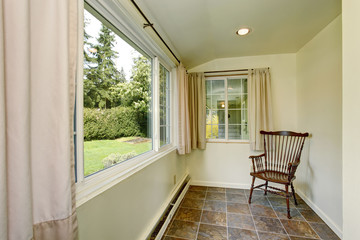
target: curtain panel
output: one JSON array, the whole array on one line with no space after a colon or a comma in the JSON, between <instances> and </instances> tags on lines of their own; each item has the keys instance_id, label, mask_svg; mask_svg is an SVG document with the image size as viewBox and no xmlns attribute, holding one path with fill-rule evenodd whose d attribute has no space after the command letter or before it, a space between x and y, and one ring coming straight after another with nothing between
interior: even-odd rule
<instances>
[{"instance_id":1,"label":"curtain panel","mask_svg":"<svg viewBox=\"0 0 360 240\"><path fill-rule=\"evenodd\" d=\"M190 153L192 149L206 149L206 110L205 81L204 73L193 73L187 74L185 69L181 63L177 69L178 95L178 104L179 108L178 115L178 153L182 155Z\"/></svg>"},{"instance_id":2,"label":"curtain panel","mask_svg":"<svg viewBox=\"0 0 360 240\"><path fill-rule=\"evenodd\" d=\"M75 80L77 52L78 1L68 0L49 1L45 0L1 0L0 7L0 192L0 239L16 240L43 239L60 240L77 239L77 223L75 203L75 189L73 135L73 120L75 92Z\"/></svg>"},{"instance_id":3,"label":"curtain panel","mask_svg":"<svg viewBox=\"0 0 360 240\"><path fill-rule=\"evenodd\" d=\"M260 134L260 131L263 130L267 131L272 130L273 126L272 112L271 85L270 72L268 68L262 69L248 69L248 110L249 114L248 125L249 130L250 146L251 150L264 150L263 141Z\"/></svg>"},{"instance_id":4,"label":"curtain panel","mask_svg":"<svg viewBox=\"0 0 360 240\"><path fill-rule=\"evenodd\" d=\"M191 146L190 125L189 113L188 94L188 80L186 70L180 62L180 64L177 69L178 96L178 153L182 155L187 154L191 152Z\"/></svg>"},{"instance_id":5,"label":"curtain panel","mask_svg":"<svg viewBox=\"0 0 360 240\"><path fill-rule=\"evenodd\" d=\"M189 108L190 127L191 139L191 145L192 149L206 149L206 103L205 82L205 78L204 73L189 73L188 76Z\"/></svg>"}]
</instances>

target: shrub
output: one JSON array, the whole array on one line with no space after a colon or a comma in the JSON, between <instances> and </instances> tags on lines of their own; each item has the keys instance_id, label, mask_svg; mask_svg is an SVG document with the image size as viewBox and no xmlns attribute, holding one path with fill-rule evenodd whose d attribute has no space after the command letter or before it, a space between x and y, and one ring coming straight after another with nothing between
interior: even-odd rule
<instances>
[{"instance_id":1,"label":"shrub","mask_svg":"<svg viewBox=\"0 0 360 240\"><path fill-rule=\"evenodd\" d=\"M115 107L117 108L105 109L104 110L96 109L84 108L84 141L94 140L113 139L122 137L137 136L141 136L141 128L139 123L137 111L130 107Z\"/></svg>"},{"instance_id":2,"label":"shrub","mask_svg":"<svg viewBox=\"0 0 360 240\"><path fill-rule=\"evenodd\" d=\"M127 153L123 154L117 153L113 153L103 159L102 162L104 166L104 168L107 168L117 163L127 160L136 156L137 155L135 151L134 151Z\"/></svg>"}]
</instances>

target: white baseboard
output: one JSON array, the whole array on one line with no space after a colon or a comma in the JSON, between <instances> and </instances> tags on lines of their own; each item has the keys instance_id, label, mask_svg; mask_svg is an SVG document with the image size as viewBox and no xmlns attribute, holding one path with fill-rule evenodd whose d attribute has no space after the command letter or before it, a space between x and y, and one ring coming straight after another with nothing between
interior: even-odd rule
<instances>
[{"instance_id":1,"label":"white baseboard","mask_svg":"<svg viewBox=\"0 0 360 240\"><path fill-rule=\"evenodd\" d=\"M175 195L178 191L189 175L189 174L190 173L186 172L181 179L173 189L169 196L168 197L164 202L152 220L139 239L140 240L142 240L147 239L147 238L151 233L156 226L159 220L162 216L168 206L171 202Z\"/></svg>"},{"instance_id":2,"label":"white baseboard","mask_svg":"<svg viewBox=\"0 0 360 240\"><path fill-rule=\"evenodd\" d=\"M296 193L310 206L312 210L314 210L327 225L337 234L340 239L342 239L342 235L343 235L342 229L335 223L333 221L329 216L325 213L315 204L301 191L297 189L296 188Z\"/></svg>"},{"instance_id":3,"label":"white baseboard","mask_svg":"<svg viewBox=\"0 0 360 240\"><path fill-rule=\"evenodd\" d=\"M315 204L302 192L296 188L296 192L321 218L339 237L340 238L342 238L343 232L342 234L342 229L326 214ZM190 183L193 185L209 186L218 187L233 188L248 189L250 188L250 184L235 183L221 182L208 181L190 180Z\"/></svg>"},{"instance_id":4,"label":"white baseboard","mask_svg":"<svg viewBox=\"0 0 360 240\"><path fill-rule=\"evenodd\" d=\"M191 185L199 185L204 186L219 187L232 188L249 189L251 185L252 184L244 184L232 183L222 182L204 181L194 180L190 179Z\"/></svg>"}]
</instances>

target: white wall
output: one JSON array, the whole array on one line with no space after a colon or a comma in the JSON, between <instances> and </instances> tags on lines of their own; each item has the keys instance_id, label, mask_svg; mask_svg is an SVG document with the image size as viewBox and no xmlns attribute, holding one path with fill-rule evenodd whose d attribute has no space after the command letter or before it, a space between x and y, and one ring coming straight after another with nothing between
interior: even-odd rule
<instances>
[{"instance_id":1,"label":"white wall","mask_svg":"<svg viewBox=\"0 0 360 240\"><path fill-rule=\"evenodd\" d=\"M308 131L312 136L309 140L297 173L296 188L309 200L315 205L315 209L327 222L331 226L337 230L337 233L341 233L342 229L342 111L342 67L341 16L339 16L334 20L302 48L298 51L296 59L297 70L298 126L299 131Z\"/></svg>"},{"instance_id":2,"label":"white wall","mask_svg":"<svg viewBox=\"0 0 360 240\"><path fill-rule=\"evenodd\" d=\"M296 96L296 54L279 54L277 55L269 55L245 57L217 59L201 65L189 70L189 72L198 72L214 70L222 70L241 69L270 67L272 88L273 110L275 129L282 130L295 130L297 125ZM252 183L249 175L250 163L248 158L251 154L249 144L239 143L208 143L206 151L198 150L194 151L187 158L187 163L193 182L202 184L217 185L239 187L247 187Z\"/></svg>"},{"instance_id":3,"label":"white wall","mask_svg":"<svg viewBox=\"0 0 360 240\"><path fill-rule=\"evenodd\" d=\"M360 180L359 176L360 162L359 152L360 144L360 82L359 76L360 62L360 30L359 26L360 20L360 1L356 0L342 0L343 31L343 118L343 240L360 239L360 230L358 217L360 214Z\"/></svg>"},{"instance_id":4,"label":"white wall","mask_svg":"<svg viewBox=\"0 0 360 240\"><path fill-rule=\"evenodd\" d=\"M173 152L143 169L135 174L77 208L80 240L97 240L102 239L111 240L128 239L134 240L139 239L143 240L145 235L149 232L153 222L158 216L162 208L174 189L173 176L177 176L178 182L186 173L185 159L178 156L173 150Z\"/></svg>"}]
</instances>

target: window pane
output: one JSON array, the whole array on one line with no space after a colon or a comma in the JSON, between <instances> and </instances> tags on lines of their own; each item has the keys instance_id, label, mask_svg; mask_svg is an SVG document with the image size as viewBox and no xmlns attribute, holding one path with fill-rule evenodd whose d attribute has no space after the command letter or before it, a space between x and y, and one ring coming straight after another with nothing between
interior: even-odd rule
<instances>
[{"instance_id":1,"label":"window pane","mask_svg":"<svg viewBox=\"0 0 360 240\"><path fill-rule=\"evenodd\" d=\"M242 96L240 95L228 95L228 108L231 109L240 109L243 105Z\"/></svg>"},{"instance_id":2,"label":"window pane","mask_svg":"<svg viewBox=\"0 0 360 240\"><path fill-rule=\"evenodd\" d=\"M221 139L225 139L225 125L219 125L218 130L218 137L216 138Z\"/></svg>"},{"instance_id":3,"label":"window pane","mask_svg":"<svg viewBox=\"0 0 360 240\"><path fill-rule=\"evenodd\" d=\"M243 109L247 109L248 107L248 95L247 94L243 94L242 97L242 103L241 108Z\"/></svg>"},{"instance_id":4,"label":"window pane","mask_svg":"<svg viewBox=\"0 0 360 240\"><path fill-rule=\"evenodd\" d=\"M211 98L211 107L209 108L214 109L225 109L225 96L223 95L212 95Z\"/></svg>"},{"instance_id":5,"label":"window pane","mask_svg":"<svg viewBox=\"0 0 360 240\"><path fill-rule=\"evenodd\" d=\"M167 111L166 107L162 106L160 106L160 125L166 125L167 123L167 114L166 116Z\"/></svg>"},{"instance_id":6,"label":"window pane","mask_svg":"<svg viewBox=\"0 0 360 240\"><path fill-rule=\"evenodd\" d=\"M241 134L241 125L229 125L228 130L228 138L231 139L242 139Z\"/></svg>"},{"instance_id":7,"label":"window pane","mask_svg":"<svg viewBox=\"0 0 360 240\"><path fill-rule=\"evenodd\" d=\"M246 110L242 110L241 120L241 124L243 124L247 125L248 123L248 111Z\"/></svg>"},{"instance_id":8,"label":"window pane","mask_svg":"<svg viewBox=\"0 0 360 240\"><path fill-rule=\"evenodd\" d=\"M225 85L224 80L213 80L211 81L212 83L212 87L211 94L220 94L224 95L225 93Z\"/></svg>"},{"instance_id":9,"label":"window pane","mask_svg":"<svg viewBox=\"0 0 360 240\"><path fill-rule=\"evenodd\" d=\"M205 81L206 85L206 93L210 95L211 93L211 87L212 81Z\"/></svg>"},{"instance_id":10,"label":"window pane","mask_svg":"<svg viewBox=\"0 0 360 240\"><path fill-rule=\"evenodd\" d=\"M225 137L225 125L206 125L206 138L211 139L224 139Z\"/></svg>"},{"instance_id":11,"label":"window pane","mask_svg":"<svg viewBox=\"0 0 360 240\"><path fill-rule=\"evenodd\" d=\"M211 124L211 115L210 112L211 114L210 110L207 109L206 112L206 124Z\"/></svg>"},{"instance_id":12,"label":"window pane","mask_svg":"<svg viewBox=\"0 0 360 240\"><path fill-rule=\"evenodd\" d=\"M228 108L231 109L247 109L247 94L243 94L239 95L228 95Z\"/></svg>"},{"instance_id":13,"label":"window pane","mask_svg":"<svg viewBox=\"0 0 360 240\"><path fill-rule=\"evenodd\" d=\"M247 84L247 79L242 79L243 81L243 93L248 93Z\"/></svg>"},{"instance_id":14,"label":"window pane","mask_svg":"<svg viewBox=\"0 0 360 240\"><path fill-rule=\"evenodd\" d=\"M169 143L169 127L165 126L161 126L160 129L160 146L161 146L165 145Z\"/></svg>"},{"instance_id":15,"label":"window pane","mask_svg":"<svg viewBox=\"0 0 360 240\"><path fill-rule=\"evenodd\" d=\"M234 94L238 95L241 94L243 89L242 88L242 79L229 79L227 83L228 85L228 94L230 95Z\"/></svg>"},{"instance_id":16,"label":"window pane","mask_svg":"<svg viewBox=\"0 0 360 240\"><path fill-rule=\"evenodd\" d=\"M211 95L207 95L206 100L206 109L211 109Z\"/></svg>"},{"instance_id":17,"label":"window pane","mask_svg":"<svg viewBox=\"0 0 360 240\"><path fill-rule=\"evenodd\" d=\"M151 76L152 60L137 51L114 32L91 14L84 9L84 74L83 85L84 107L84 175L87 176L103 169L125 161L152 149L151 116L151 110L152 94L151 89L152 81Z\"/></svg>"},{"instance_id":18,"label":"window pane","mask_svg":"<svg viewBox=\"0 0 360 240\"><path fill-rule=\"evenodd\" d=\"M223 110L218 110L216 111L212 111L211 125L212 124L225 124L225 111Z\"/></svg>"},{"instance_id":19,"label":"window pane","mask_svg":"<svg viewBox=\"0 0 360 240\"><path fill-rule=\"evenodd\" d=\"M212 137L212 125L210 124L206 124L206 137L207 139L211 139Z\"/></svg>"},{"instance_id":20,"label":"window pane","mask_svg":"<svg viewBox=\"0 0 360 240\"><path fill-rule=\"evenodd\" d=\"M249 139L248 126L249 125L242 125L241 127L242 135L242 139Z\"/></svg>"},{"instance_id":21,"label":"window pane","mask_svg":"<svg viewBox=\"0 0 360 240\"><path fill-rule=\"evenodd\" d=\"M170 81L170 73L165 67L160 64L159 73L159 89L160 97L159 101L160 107L160 146L166 145L166 144L170 143L170 131L168 130L170 126L170 99L169 101L170 93L170 87L169 89Z\"/></svg>"},{"instance_id":22,"label":"window pane","mask_svg":"<svg viewBox=\"0 0 360 240\"><path fill-rule=\"evenodd\" d=\"M228 123L231 124L241 124L242 110L229 110L228 113Z\"/></svg>"}]
</instances>

